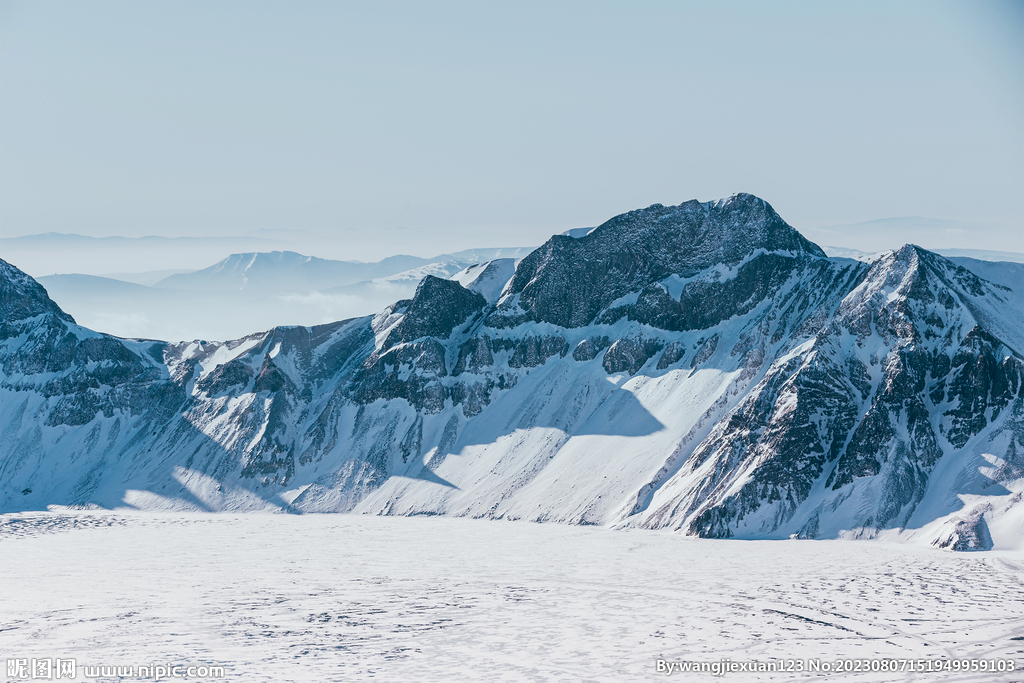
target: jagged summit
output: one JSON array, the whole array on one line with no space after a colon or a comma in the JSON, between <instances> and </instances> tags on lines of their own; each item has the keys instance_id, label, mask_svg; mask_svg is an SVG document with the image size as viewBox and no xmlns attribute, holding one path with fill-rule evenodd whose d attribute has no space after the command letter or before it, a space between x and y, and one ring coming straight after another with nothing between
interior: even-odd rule
<instances>
[{"instance_id":1,"label":"jagged summit","mask_svg":"<svg viewBox=\"0 0 1024 683\"><path fill-rule=\"evenodd\" d=\"M427 336L446 338L456 326L463 322L473 312L482 309L486 304L486 300L480 294L470 291L454 280L443 279L428 275L420 283L413 298L409 303L403 318L388 335L385 348L404 342Z\"/></svg>"},{"instance_id":2,"label":"jagged summit","mask_svg":"<svg viewBox=\"0 0 1024 683\"><path fill-rule=\"evenodd\" d=\"M638 239L662 239L688 253L682 257L682 264L704 267L718 263L735 263L755 250L801 252L824 258L825 253L784 221L766 201L748 193L738 193L726 198L705 202L691 200L675 206L653 205L614 217L584 236L577 238L580 242L592 241L597 242L614 238L632 241Z\"/></svg>"},{"instance_id":3,"label":"jagged summit","mask_svg":"<svg viewBox=\"0 0 1024 683\"><path fill-rule=\"evenodd\" d=\"M62 310L52 301L44 288L30 276L8 262L0 259L0 326L48 313L68 322L74 323L73 318Z\"/></svg>"},{"instance_id":4,"label":"jagged summit","mask_svg":"<svg viewBox=\"0 0 1024 683\"><path fill-rule=\"evenodd\" d=\"M950 336L952 327L965 334L975 323L980 323L1018 356L1024 356L1024 297L1004 286L988 282L965 268L935 253L913 244L908 244L894 251L884 253L872 262L857 288L853 290L840 307L839 318L859 317L858 323L849 323L863 334L869 333L871 322L887 321L882 329L890 329L894 335L923 334L926 339ZM954 324L945 311L960 308L968 315Z\"/></svg>"},{"instance_id":5,"label":"jagged summit","mask_svg":"<svg viewBox=\"0 0 1024 683\"><path fill-rule=\"evenodd\" d=\"M558 234L525 258L520 264L491 324L513 326L525 321L548 322L572 328L591 323L600 311L619 297L674 274L687 278L715 265L735 265L760 251L800 257L827 258L823 251L782 220L768 203L750 194L737 194L727 199L703 203L694 200L670 207L657 204L616 216L585 235L577 238Z\"/></svg>"}]
</instances>

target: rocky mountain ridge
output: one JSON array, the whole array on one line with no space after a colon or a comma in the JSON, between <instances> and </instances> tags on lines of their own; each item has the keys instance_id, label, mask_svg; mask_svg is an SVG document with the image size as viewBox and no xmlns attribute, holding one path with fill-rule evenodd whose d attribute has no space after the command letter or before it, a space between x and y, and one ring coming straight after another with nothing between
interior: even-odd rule
<instances>
[{"instance_id":1,"label":"rocky mountain ridge","mask_svg":"<svg viewBox=\"0 0 1024 683\"><path fill-rule=\"evenodd\" d=\"M1015 547L1024 539L1024 373L1021 293L986 281L936 254L910 245L870 263L828 258L756 197L741 194L716 202L655 206L618 216L579 237L557 235L518 263L481 264L449 280L427 276L414 295L373 316L312 327L278 328L225 343L122 340L82 329L56 307L33 280L8 264L0 264L0 428L6 448L0 459L0 510L38 509L55 504L227 510L352 511L380 514L436 514L672 529L703 537L908 537L956 549Z\"/></svg>"}]
</instances>

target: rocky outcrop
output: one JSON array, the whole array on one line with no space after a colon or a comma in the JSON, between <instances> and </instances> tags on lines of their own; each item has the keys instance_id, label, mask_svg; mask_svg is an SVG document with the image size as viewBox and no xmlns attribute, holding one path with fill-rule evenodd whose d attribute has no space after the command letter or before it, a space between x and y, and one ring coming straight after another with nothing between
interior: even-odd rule
<instances>
[{"instance_id":1,"label":"rocky outcrop","mask_svg":"<svg viewBox=\"0 0 1024 683\"><path fill-rule=\"evenodd\" d=\"M68 322L74 322L72 317L61 310L47 295L45 289L32 278L7 262L0 260L0 339L6 339L16 333L16 324L27 319L47 315Z\"/></svg>"},{"instance_id":2,"label":"rocky outcrop","mask_svg":"<svg viewBox=\"0 0 1024 683\"><path fill-rule=\"evenodd\" d=\"M605 370L609 373L621 373L635 374L665 345L660 340L634 336L615 341L605 353L603 363Z\"/></svg>"},{"instance_id":3,"label":"rocky outcrop","mask_svg":"<svg viewBox=\"0 0 1024 683\"><path fill-rule=\"evenodd\" d=\"M470 315L483 309L487 303L481 295L464 288L455 281L442 279L428 275L422 280L401 321L392 329L384 345L385 348L390 348L397 344L414 340L424 337L447 338L457 325L461 325Z\"/></svg>"},{"instance_id":4,"label":"rocky outcrop","mask_svg":"<svg viewBox=\"0 0 1024 683\"><path fill-rule=\"evenodd\" d=\"M715 265L734 265L758 250L824 257L822 250L785 223L765 201L746 194L738 194L724 201L704 203L693 201L669 208L658 204L613 218L579 239L557 234L521 262L508 288L508 293L487 322L492 327L511 327L525 321L546 322L569 328L581 327L593 321L600 311L619 298L673 274L689 277Z\"/></svg>"}]
</instances>

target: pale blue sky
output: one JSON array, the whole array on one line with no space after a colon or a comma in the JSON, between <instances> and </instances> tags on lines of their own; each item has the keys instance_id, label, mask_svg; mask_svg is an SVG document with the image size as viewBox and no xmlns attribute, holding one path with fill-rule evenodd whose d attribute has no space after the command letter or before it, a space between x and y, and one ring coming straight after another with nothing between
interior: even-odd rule
<instances>
[{"instance_id":1,"label":"pale blue sky","mask_svg":"<svg viewBox=\"0 0 1024 683\"><path fill-rule=\"evenodd\" d=\"M763 197L799 230L902 215L1005 225L1005 240L979 247L1024 250L1024 3L862 2L652 3L550 2L382 3L300 2L0 2L0 236L56 231L95 235L223 235L285 228L329 233L358 259L482 246L538 244L553 232L594 224L632 208L751 192Z\"/></svg>"}]
</instances>

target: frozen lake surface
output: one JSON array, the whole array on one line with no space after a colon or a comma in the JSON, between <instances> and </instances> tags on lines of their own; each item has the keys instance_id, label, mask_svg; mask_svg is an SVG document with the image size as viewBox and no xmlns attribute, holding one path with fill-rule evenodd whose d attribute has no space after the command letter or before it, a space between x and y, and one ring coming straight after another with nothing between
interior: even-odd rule
<instances>
[{"instance_id":1,"label":"frozen lake surface","mask_svg":"<svg viewBox=\"0 0 1024 683\"><path fill-rule=\"evenodd\" d=\"M838 658L1015 658L1018 670L1024 665L1024 555L1017 553L956 554L924 547L853 541L710 541L669 533L446 518L309 515L73 512L0 514L0 658L75 658L79 666L162 663L224 665L230 681L634 681L666 679L656 672L656 659L697 661ZM849 674L731 673L722 678L677 674L667 680L1020 681L1024 672L1013 673Z\"/></svg>"}]
</instances>

